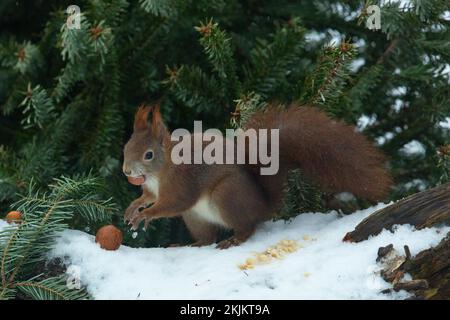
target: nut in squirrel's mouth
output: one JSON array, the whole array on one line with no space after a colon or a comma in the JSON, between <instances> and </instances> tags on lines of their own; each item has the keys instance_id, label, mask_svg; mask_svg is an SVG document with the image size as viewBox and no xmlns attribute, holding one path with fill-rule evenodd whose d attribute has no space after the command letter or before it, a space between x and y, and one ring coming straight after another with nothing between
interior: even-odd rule
<instances>
[{"instance_id":1,"label":"nut in squirrel's mouth","mask_svg":"<svg viewBox=\"0 0 450 320\"><path fill-rule=\"evenodd\" d=\"M146 179L144 175L141 175L136 177L128 176L127 178L129 182L130 183L134 185L140 185L144 184Z\"/></svg>"}]
</instances>

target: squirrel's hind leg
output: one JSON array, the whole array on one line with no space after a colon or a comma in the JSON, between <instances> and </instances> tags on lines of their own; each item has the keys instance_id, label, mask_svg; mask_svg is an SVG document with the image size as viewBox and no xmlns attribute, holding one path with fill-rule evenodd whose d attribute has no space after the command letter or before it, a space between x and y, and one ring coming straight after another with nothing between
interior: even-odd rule
<instances>
[{"instance_id":1,"label":"squirrel's hind leg","mask_svg":"<svg viewBox=\"0 0 450 320\"><path fill-rule=\"evenodd\" d=\"M239 245L247 240L254 232L258 224L270 218L271 214L270 207L259 185L248 174L240 173L231 175L222 180L215 188L211 194L211 199L219 209L223 221L226 226L234 231L234 236L220 242L217 247L223 249Z\"/></svg>"},{"instance_id":2,"label":"squirrel's hind leg","mask_svg":"<svg viewBox=\"0 0 450 320\"><path fill-rule=\"evenodd\" d=\"M221 249L226 249L234 246L238 246L244 242L254 233L254 229L249 229L251 230L240 231L242 230L236 231L235 230L235 234L229 238L221 241L217 244L216 248Z\"/></svg>"},{"instance_id":3,"label":"squirrel's hind leg","mask_svg":"<svg viewBox=\"0 0 450 320\"><path fill-rule=\"evenodd\" d=\"M192 237L196 241L190 245L193 246L205 246L213 244L216 241L219 227L205 220L200 218L196 213L192 211L188 211L183 214L183 219Z\"/></svg>"}]
</instances>

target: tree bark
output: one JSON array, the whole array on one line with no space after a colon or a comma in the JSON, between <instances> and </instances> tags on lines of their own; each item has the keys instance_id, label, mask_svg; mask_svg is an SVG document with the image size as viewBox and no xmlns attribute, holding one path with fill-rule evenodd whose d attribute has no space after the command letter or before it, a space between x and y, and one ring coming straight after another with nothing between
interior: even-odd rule
<instances>
[{"instance_id":1,"label":"tree bark","mask_svg":"<svg viewBox=\"0 0 450 320\"><path fill-rule=\"evenodd\" d=\"M425 250L421 252L411 259L406 261L402 268L406 272L410 273L414 279L423 279L428 282L429 288L421 289L415 291L415 296L420 298L436 300L437 299L450 299L450 233L448 233L445 239L442 240L436 247Z\"/></svg>"},{"instance_id":2,"label":"tree bark","mask_svg":"<svg viewBox=\"0 0 450 320\"><path fill-rule=\"evenodd\" d=\"M443 185L412 195L374 213L357 225L354 231L347 233L343 241L358 242L365 240L370 236L379 234L384 229L392 230L393 225L406 224L413 225L418 229L440 225L450 225L450 182ZM410 255L409 248L405 246L406 261L395 272L391 279L397 279L396 274L402 275L407 272L413 277L414 281L394 283L394 290L404 289L414 293L414 298L429 299L450 299L450 232L436 247L422 251L414 257ZM392 248L388 246L379 249L379 256L383 256L384 252Z\"/></svg>"},{"instance_id":3,"label":"tree bark","mask_svg":"<svg viewBox=\"0 0 450 320\"><path fill-rule=\"evenodd\" d=\"M365 240L370 236L379 234L384 229L392 230L393 225L406 224L414 225L418 229L435 226L442 224L450 225L450 182L437 187L414 194L382 209L377 211L365 219L356 226L355 230L346 234L343 241L358 242Z\"/></svg>"}]
</instances>

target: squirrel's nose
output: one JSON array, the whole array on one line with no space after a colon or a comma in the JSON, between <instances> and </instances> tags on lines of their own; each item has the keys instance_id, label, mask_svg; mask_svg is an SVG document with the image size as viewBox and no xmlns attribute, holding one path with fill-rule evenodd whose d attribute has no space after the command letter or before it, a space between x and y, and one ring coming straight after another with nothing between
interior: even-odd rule
<instances>
[{"instance_id":1,"label":"squirrel's nose","mask_svg":"<svg viewBox=\"0 0 450 320\"><path fill-rule=\"evenodd\" d=\"M124 169L123 171L126 176L132 175L130 174L132 173L131 170L127 169Z\"/></svg>"}]
</instances>

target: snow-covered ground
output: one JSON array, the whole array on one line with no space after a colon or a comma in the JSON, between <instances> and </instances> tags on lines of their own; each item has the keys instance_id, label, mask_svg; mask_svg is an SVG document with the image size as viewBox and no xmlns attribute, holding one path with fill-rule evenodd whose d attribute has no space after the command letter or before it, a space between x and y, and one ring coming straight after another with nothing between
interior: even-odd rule
<instances>
[{"instance_id":1,"label":"snow-covered ground","mask_svg":"<svg viewBox=\"0 0 450 320\"><path fill-rule=\"evenodd\" d=\"M413 255L438 243L450 229L449 227L418 230L406 225L400 226L394 232L384 231L379 235L357 244L341 242L344 235L371 213L385 205L379 205L372 208L356 212L352 215L339 217L337 213L322 214L318 213L303 214L288 223L282 221L268 222L261 226L254 236L241 246L220 251L213 246L198 248L189 247L171 248L133 248L122 246L116 251L105 251L96 244L93 236L80 231L71 230L63 231L49 257L61 257L78 272L82 283L96 299L401 299L409 296L407 292L401 292L387 295L379 292L391 286L377 274L378 268L375 262L378 248L392 243L400 253L405 243L409 246ZM265 265L256 265L254 269L242 270L237 267L258 252L262 252L284 239L295 240L301 245L299 249L280 260L275 260Z\"/></svg>"},{"instance_id":2,"label":"snow-covered ground","mask_svg":"<svg viewBox=\"0 0 450 320\"><path fill-rule=\"evenodd\" d=\"M225 250L218 250L213 246L198 248L189 247L169 248L133 248L122 246L116 251L107 251L100 248L92 235L79 231L69 230L62 232L48 258L62 258L68 266L68 271L79 277L83 286L97 299L402 299L408 297L407 291L382 295L381 290L392 287L379 276L379 266L375 263L378 248L392 243L399 252L403 252L403 246L407 243L413 256L423 250L436 245L450 231L450 227L446 227L417 230L408 225L397 226L394 232L387 231L360 243L342 243L342 238L366 217L386 205L380 205L342 217L334 212L326 214L318 213L303 214L290 221L267 222L243 245ZM279 260L275 259L266 264L256 264L253 269L242 270L238 267L250 259L282 240L296 240L300 248ZM0 230L9 224L0 219Z\"/></svg>"}]
</instances>

